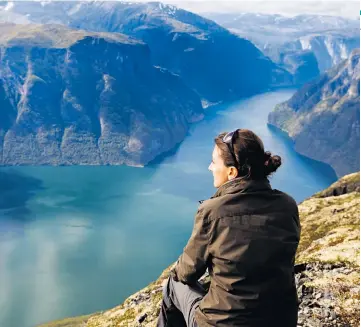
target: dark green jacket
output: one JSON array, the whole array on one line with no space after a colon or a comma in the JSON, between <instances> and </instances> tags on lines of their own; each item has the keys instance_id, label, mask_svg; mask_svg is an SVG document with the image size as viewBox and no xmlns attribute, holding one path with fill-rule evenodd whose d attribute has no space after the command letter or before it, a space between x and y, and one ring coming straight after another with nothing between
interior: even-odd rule
<instances>
[{"instance_id":1,"label":"dark green jacket","mask_svg":"<svg viewBox=\"0 0 361 327\"><path fill-rule=\"evenodd\" d=\"M199 326L295 327L297 323L297 296L294 279L294 266L295 256L300 236L300 225L297 205L293 198L282 192L272 189L267 179L255 181L236 178L220 187L212 198L201 203L196 216L192 234L175 268L174 272L179 281L189 284L196 282L208 269L211 280L210 289L202 300L195 314L196 320Z\"/></svg>"}]
</instances>

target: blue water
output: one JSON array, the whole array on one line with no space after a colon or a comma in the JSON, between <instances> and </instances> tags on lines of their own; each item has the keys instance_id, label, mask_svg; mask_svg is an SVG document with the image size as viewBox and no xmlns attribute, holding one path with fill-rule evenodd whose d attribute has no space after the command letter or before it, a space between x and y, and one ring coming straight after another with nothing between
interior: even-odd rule
<instances>
[{"instance_id":1,"label":"blue water","mask_svg":"<svg viewBox=\"0 0 361 327\"><path fill-rule=\"evenodd\" d=\"M214 193L212 175L208 170L215 137L218 133L239 128L248 128L256 132L263 140L266 149L282 157L284 163L271 180L272 186L290 194L299 202L336 181L336 175L329 166L303 157L294 152L291 142L281 133L267 127L267 115L276 104L289 99L295 90L283 90L259 95L249 99L208 109L205 120L192 126L189 134L182 144L173 151L145 168L119 167L12 167L0 169L0 327L31 327L50 320L91 313L118 305L128 296L155 280L166 267L178 258L190 234L199 199L205 199Z\"/></svg>"}]
</instances>

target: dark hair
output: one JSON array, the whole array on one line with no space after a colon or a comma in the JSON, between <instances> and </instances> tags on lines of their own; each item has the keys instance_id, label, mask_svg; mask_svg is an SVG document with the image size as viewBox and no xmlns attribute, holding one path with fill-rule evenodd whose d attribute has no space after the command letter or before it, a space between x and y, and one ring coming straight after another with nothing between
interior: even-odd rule
<instances>
[{"instance_id":1,"label":"dark hair","mask_svg":"<svg viewBox=\"0 0 361 327\"><path fill-rule=\"evenodd\" d=\"M267 177L278 169L281 164L281 157L277 155L273 155L268 151L264 152L264 146L262 141L256 134L249 130L245 129L238 129L234 136L233 143L233 150L238 163L236 163L226 143L224 143L222 139L228 133L221 133L215 138L215 142L221 152L221 156L224 161L225 166L235 166L238 170L238 175L239 177L243 176L250 179L262 179Z\"/></svg>"}]
</instances>

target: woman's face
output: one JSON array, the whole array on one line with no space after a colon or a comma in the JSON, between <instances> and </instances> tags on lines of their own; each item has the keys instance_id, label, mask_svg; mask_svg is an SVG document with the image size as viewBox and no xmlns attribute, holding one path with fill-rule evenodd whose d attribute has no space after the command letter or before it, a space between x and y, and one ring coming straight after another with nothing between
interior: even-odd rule
<instances>
[{"instance_id":1,"label":"woman's face","mask_svg":"<svg viewBox=\"0 0 361 327\"><path fill-rule=\"evenodd\" d=\"M212 155L212 161L208 168L213 173L214 183L214 187L218 188L225 183L234 178L237 177L237 169L234 167L226 167L220 153L220 150L216 144L215 146Z\"/></svg>"}]
</instances>

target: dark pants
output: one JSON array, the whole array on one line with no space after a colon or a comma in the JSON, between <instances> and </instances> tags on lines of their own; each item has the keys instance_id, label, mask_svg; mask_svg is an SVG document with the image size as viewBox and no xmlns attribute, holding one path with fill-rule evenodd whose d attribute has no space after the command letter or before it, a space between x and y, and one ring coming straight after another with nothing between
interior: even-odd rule
<instances>
[{"instance_id":1,"label":"dark pants","mask_svg":"<svg viewBox=\"0 0 361 327\"><path fill-rule=\"evenodd\" d=\"M190 286L177 281L170 277L163 289L163 298L161 306L161 310L158 318L157 327L198 327L194 318L195 309L199 306L199 303L206 293L205 289L198 283L194 285Z\"/></svg>"}]
</instances>

